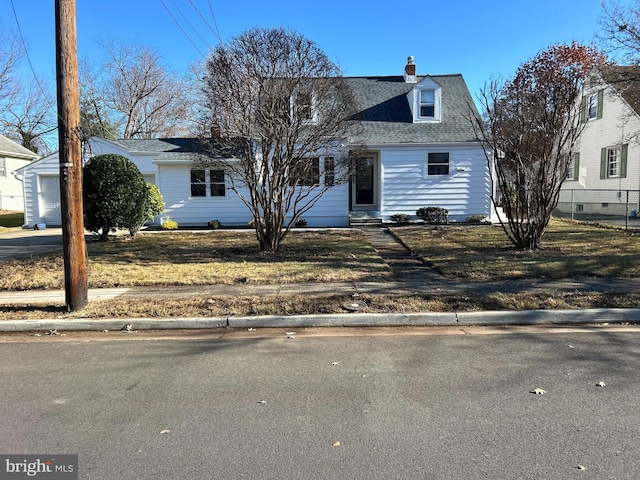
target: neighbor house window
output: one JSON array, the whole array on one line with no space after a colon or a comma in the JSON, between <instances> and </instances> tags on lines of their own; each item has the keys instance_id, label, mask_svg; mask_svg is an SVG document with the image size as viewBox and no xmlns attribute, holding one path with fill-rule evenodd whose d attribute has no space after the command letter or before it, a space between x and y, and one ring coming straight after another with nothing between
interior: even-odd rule
<instances>
[{"instance_id":1,"label":"neighbor house window","mask_svg":"<svg viewBox=\"0 0 640 480\"><path fill-rule=\"evenodd\" d=\"M588 102L588 118L591 119L596 118L597 116L598 98L597 94L590 96Z\"/></svg>"},{"instance_id":2,"label":"neighbor house window","mask_svg":"<svg viewBox=\"0 0 640 480\"><path fill-rule=\"evenodd\" d=\"M450 166L449 153L428 153L428 164L427 173L429 176L434 175L448 175Z\"/></svg>"},{"instance_id":3,"label":"neighbor house window","mask_svg":"<svg viewBox=\"0 0 640 480\"><path fill-rule=\"evenodd\" d=\"M0 177L6 177L6 167L5 160L4 158L0 158Z\"/></svg>"},{"instance_id":4,"label":"neighbor house window","mask_svg":"<svg viewBox=\"0 0 640 480\"><path fill-rule=\"evenodd\" d=\"M435 117L435 90L420 90L420 104L419 109L420 113L420 117Z\"/></svg>"},{"instance_id":5,"label":"neighbor house window","mask_svg":"<svg viewBox=\"0 0 640 480\"><path fill-rule=\"evenodd\" d=\"M608 148L607 151L607 177L620 177L620 148Z\"/></svg>"},{"instance_id":6,"label":"neighbor house window","mask_svg":"<svg viewBox=\"0 0 640 480\"><path fill-rule=\"evenodd\" d=\"M627 170L627 162L628 144L621 145L603 148L601 151L601 156L600 179L613 178L625 178Z\"/></svg>"},{"instance_id":7,"label":"neighbor house window","mask_svg":"<svg viewBox=\"0 0 640 480\"><path fill-rule=\"evenodd\" d=\"M572 155L572 159L568 167L567 172L566 180L570 180L571 181L579 179L579 152Z\"/></svg>"},{"instance_id":8,"label":"neighbor house window","mask_svg":"<svg viewBox=\"0 0 640 480\"><path fill-rule=\"evenodd\" d=\"M319 157L312 158L298 159L296 163L290 170L289 185L292 186L312 186L320 184L320 178Z\"/></svg>"},{"instance_id":9,"label":"neighbor house window","mask_svg":"<svg viewBox=\"0 0 640 480\"><path fill-rule=\"evenodd\" d=\"M192 169L190 173L191 177L191 196L194 197L224 197L226 193L224 170L220 169Z\"/></svg>"},{"instance_id":10,"label":"neighbor house window","mask_svg":"<svg viewBox=\"0 0 640 480\"><path fill-rule=\"evenodd\" d=\"M605 91L601 90L597 92L588 96L583 97L582 101L581 116L581 120L585 122L592 119L601 119L603 114L603 108L604 92Z\"/></svg>"}]
</instances>

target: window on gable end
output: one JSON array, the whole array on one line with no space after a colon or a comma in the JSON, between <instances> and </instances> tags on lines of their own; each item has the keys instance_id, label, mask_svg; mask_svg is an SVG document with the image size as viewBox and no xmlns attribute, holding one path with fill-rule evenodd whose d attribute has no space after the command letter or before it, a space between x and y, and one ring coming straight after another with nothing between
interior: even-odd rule
<instances>
[{"instance_id":1,"label":"window on gable end","mask_svg":"<svg viewBox=\"0 0 640 480\"><path fill-rule=\"evenodd\" d=\"M613 178L626 178L627 172L627 164L628 144L611 147L606 147L601 150L601 158L600 179Z\"/></svg>"},{"instance_id":2,"label":"window on gable end","mask_svg":"<svg viewBox=\"0 0 640 480\"><path fill-rule=\"evenodd\" d=\"M579 180L579 163L580 155L577 151L576 153L574 153L568 166L566 180L575 181Z\"/></svg>"}]
</instances>

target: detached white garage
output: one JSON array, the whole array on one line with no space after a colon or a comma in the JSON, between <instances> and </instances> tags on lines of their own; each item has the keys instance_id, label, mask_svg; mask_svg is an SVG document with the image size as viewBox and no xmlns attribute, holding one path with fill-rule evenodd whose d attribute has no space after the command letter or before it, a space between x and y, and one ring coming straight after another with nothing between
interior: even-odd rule
<instances>
[{"instance_id":1,"label":"detached white garage","mask_svg":"<svg viewBox=\"0 0 640 480\"><path fill-rule=\"evenodd\" d=\"M61 226L61 209L59 177L59 156L55 153L36 161L18 171L23 180L24 198L24 227L32 227L36 224L43 223L49 226Z\"/></svg>"}]
</instances>

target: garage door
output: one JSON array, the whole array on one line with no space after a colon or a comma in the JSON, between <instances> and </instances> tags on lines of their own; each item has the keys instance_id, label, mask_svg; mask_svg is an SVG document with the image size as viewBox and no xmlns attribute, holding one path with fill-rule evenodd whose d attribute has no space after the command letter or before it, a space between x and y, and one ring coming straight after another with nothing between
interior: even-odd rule
<instances>
[{"instance_id":1,"label":"garage door","mask_svg":"<svg viewBox=\"0 0 640 480\"><path fill-rule=\"evenodd\" d=\"M40 214L44 221L48 225L61 225L61 212L60 193L59 176L42 176L40 179L40 200L41 210Z\"/></svg>"}]
</instances>

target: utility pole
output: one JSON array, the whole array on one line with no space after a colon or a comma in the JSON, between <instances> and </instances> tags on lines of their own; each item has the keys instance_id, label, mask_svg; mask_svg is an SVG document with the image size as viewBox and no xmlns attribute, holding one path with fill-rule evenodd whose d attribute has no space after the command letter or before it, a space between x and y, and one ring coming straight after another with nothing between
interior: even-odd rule
<instances>
[{"instance_id":1,"label":"utility pole","mask_svg":"<svg viewBox=\"0 0 640 480\"><path fill-rule=\"evenodd\" d=\"M82 166L80 132L79 85L77 55L75 0L55 0L56 44L57 97L58 113L60 186L66 304L69 311L76 311L84 309L88 302L88 293L86 263L86 249L84 231L82 192Z\"/></svg>"}]
</instances>

